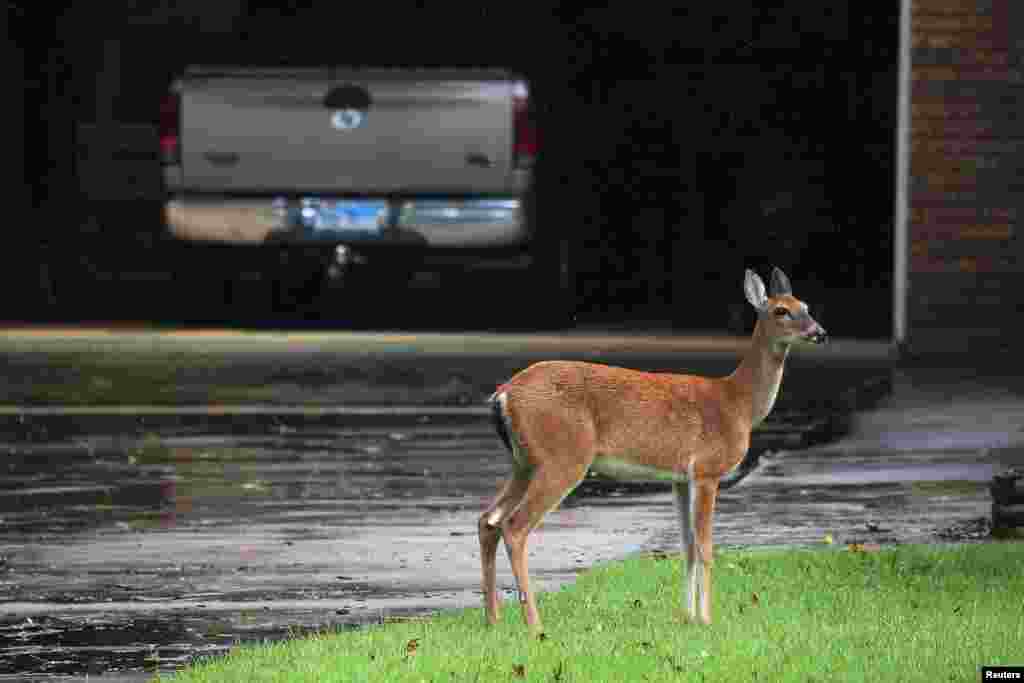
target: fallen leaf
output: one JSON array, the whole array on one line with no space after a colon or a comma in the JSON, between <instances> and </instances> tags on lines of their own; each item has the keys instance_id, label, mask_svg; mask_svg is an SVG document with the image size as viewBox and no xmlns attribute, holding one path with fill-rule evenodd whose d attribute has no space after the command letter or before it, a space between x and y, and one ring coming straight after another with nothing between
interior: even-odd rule
<instances>
[{"instance_id":1,"label":"fallen leaf","mask_svg":"<svg viewBox=\"0 0 1024 683\"><path fill-rule=\"evenodd\" d=\"M881 546L876 543L852 543L848 545L849 552L860 553L869 553L878 552L881 550Z\"/></svg>"},{"instance_id":2,"label":"fallen leaf","mask_svg":"<svg viewBox=\"0 0 1024 683\"><path fill-rule=\"evenodd\" d=\"M751 601L753 606L759 606L760 602L760 600L759 596L757 592L753 592L752 595Z\"/></svg>"},{"instance_id":3,"label":"fallen leaf","mask_svg":"<svg viewBox=\"0 0 1024 683\"><path fill-rule=\"evenodd\" d=\"M411 656L415 655L419 643L419 639L415 638L409 641L406 645L406 655Z\"/></svg>"},{"instance_id":4,"label":"fallen leaf","mask_svg":"<svg viewBox=\"0 0 1024 683\"><path fill-rule=\"evenodd\" d=\"M514 676L521 678L525 676L525 665L518 664L512 666Z\"/></svg>"}]
</instances>

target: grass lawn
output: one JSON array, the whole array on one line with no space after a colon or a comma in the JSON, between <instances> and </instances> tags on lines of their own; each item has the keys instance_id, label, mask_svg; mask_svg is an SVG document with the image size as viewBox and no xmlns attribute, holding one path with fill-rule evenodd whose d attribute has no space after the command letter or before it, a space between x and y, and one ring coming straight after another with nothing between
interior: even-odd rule
<instances>
[{"instance_id":1,"label":"grass lawn","mask_svg":"<svg viewBox=\"0 0 1024 683\"><path fill-rule=\"evenodd\" d=\"M899 546L875 551L871 548L725 551L715 556L714 624L707 628L682 622L679 557L638 557L597 567L560 591L541 595L539 605L546 630L544 638L529 640L516 603L506 601L502 622L494 629L485 628L480 607L429 618L264 645L241 646L225 657L211 659L173 676L174 682L340 681L678 681L978 681L981 665L1024 665L1024 542L955 546Z\"/></svg>"}]
</instances>

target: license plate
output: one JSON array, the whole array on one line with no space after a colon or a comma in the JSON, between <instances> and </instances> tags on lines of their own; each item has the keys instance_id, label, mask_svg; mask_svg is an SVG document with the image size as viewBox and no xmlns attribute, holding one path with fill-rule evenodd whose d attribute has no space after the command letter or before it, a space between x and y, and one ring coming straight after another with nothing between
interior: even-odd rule
<instances>
[{"instance_id":1,"label":"license plate","mask_svg":"<svg viewBox=\"0 0 1024 683\"><path fill-rule=\"evenodd\" d=\"M387 203L383 200L330 200L305 198L301 200L295 210L298 215L294 217L302 225L315 231L378 232L387 224Z\"/></svg>"}]
</instances>

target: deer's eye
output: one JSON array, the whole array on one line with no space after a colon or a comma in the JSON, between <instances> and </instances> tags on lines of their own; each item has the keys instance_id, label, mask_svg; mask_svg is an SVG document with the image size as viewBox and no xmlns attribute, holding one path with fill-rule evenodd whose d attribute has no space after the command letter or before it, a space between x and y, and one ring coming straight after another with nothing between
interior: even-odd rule
<instances>
[{"instance_id":1,"label":"deer's eye","mask_svg":"<svg viewBox=\"0 0 1024 683\"><path fill-rule=\"evenodd\" d=\"M787 317L791 316L787 308L781 307L777 307L774 311L774 315L779 318Z\"/></svg>"}]
</instances>

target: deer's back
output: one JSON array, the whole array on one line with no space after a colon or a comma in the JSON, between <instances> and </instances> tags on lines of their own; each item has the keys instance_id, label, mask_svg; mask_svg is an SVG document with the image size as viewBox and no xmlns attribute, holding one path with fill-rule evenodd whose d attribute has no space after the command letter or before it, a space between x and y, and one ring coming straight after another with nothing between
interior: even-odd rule
<instances>
[{"instance_id":1,"label":"deer's back","mask_svg":"<svg viewBox=\"0 0 1024 683\"><path fill-rule=\"evenodd\" d=\"M702 453L701 466L708 476L724 473L742 459L749 441L749 428L745 430L734 414L734 406L725 384L719 379L667 373L652 373L598 364L572 361L548 361L532 365L516 375L498 391L505 391L514 430L527 438L542 439L548 444L558 441L570 448L581 449L602 458L626 462L641 462L662 471L684 473L693 454Z\"/></svg>"}]
</instances>

